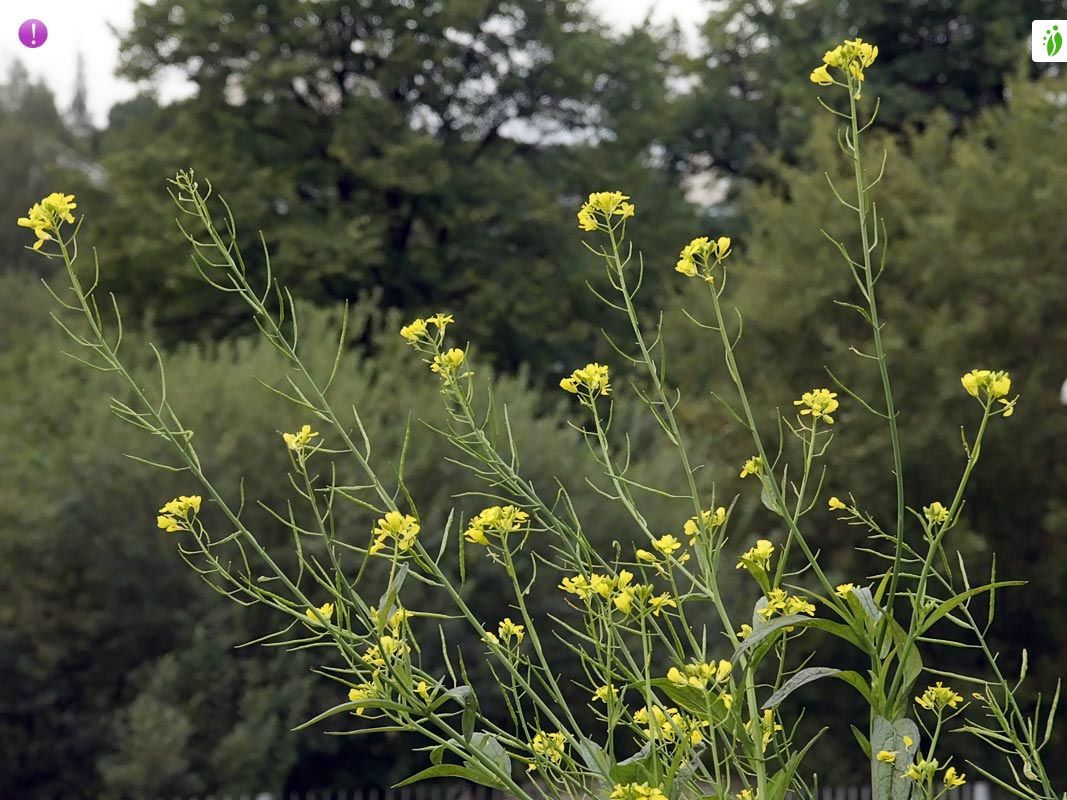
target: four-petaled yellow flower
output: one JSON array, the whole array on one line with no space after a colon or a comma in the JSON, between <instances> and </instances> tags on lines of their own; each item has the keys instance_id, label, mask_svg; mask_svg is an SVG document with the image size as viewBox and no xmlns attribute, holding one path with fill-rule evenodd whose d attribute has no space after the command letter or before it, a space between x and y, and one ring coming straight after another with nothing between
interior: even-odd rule
<instances>
[{"instance_id":1,"label":"four-petaled yellow flower","mask_svg":"<svg viewBox=\"0 0 1067 800\"><path fill-rule=\"evenodd\" d=\"M762 458L758 455L750 458L745 462L739 476L740 478L744 478L750 475L761 476L764 470L764 466Z\"/></svg>"},{"instance_id":2,"label":"four-petaled yellow flower","mask_svg":"<svg viewBox=\"0 0 1067 800\"><path fill-rule=\"evenodd\" d=\"M307 609L305 613L313 625L321 625L329 621L332 617L334 610L334 604L329 601L316 609Z\"/></svg>"},{"instance_id":3,"label":"four-petaled yellow flower","mask_svg":"<svg viewBox=\"0 0 1067 800\"><path fill-rule=\"evenodd\" d=\"M949 687L944 686L939 680L934 686L928 687L922 695L915 698L916 703L925 709L939 712L946 708L955 709L964 698Z\"/></svg>"},{"instance_id":4,"label":"four-petaled yellow flower","mask_svg":"<svg viewBox=\"0 0 1067 800\"><path fill-rule=\"evenodd\" d=\"M826 389L814 389L803 394L801 399L794 401L794 406L803 406L800 412L801 416L810 414L814 420L821 420L833 425L834 420L831 415L838 409L840 403L836 400L837 394Z\"/></svg>"},{"instance_id":5,"label":"four-petaled yellow flower","mask_svg":"<svg viewBox=\"0 0 1067 800\"><path fill-rule=\"evenodd\" d=\"M74 195L65 195L61 193L52 193L30 208L26 216L17 220L18 226L29 228L33 230L37 238L33 246L33 250L39 250L44 242L53 239L52 234L57 234L61 226L64 222L73 224L75 220L71 212L77 207Z\"/></svg>"},{"instance_id":6,"label":"four-petaled yellow flower","mask_svg":"<svg viewBox=\"0 0 1067 800\"><path fill-rule=\"evenodd\" d=\"M723 261L730 253L731 241L729 237L721 237L714 239L705 236L696 238L682 249L675 270L688 277L695 277L700 274L709 282L713 281L712 268Z\"/></svg>"},{"instance_id":7,"label":"four-petaled yellow flower","mask_svg":"<svg viewBox=\"0 0 1067 800\"><path fill-rule=\"evenodd\" d=\"M568 377L561 380L559 385L562 389L573 394L578 394L590 400L598 396L610 394L611 389L609 381L609 367L595 363L590 363L584 367L576 370Z\"/></svg>"},{"instance_id":8,"label":"four-petaled yellow flower","mask_svg":"<svg viewBox=\"0 0 1067 800\"><path fill-rule=\"evenodd\" d=\"M835 589L835 594L844 599L848 598L855 587L854 583L844 583L839 585Z\"/></svg>"},{"instance_id":9,"label":"four-petaled yellow flower","mask_svg":"<svg viewBox=\"0 0 1067 800\"><path fill-rule=\"evenodd\" d=\"M966 774L956 772L955 767L949 766L946 770L943 777L946 788L951 789L957 788L966 784Z\"/></svg>"},{"instance_id":10,"label":"four-petaled yellow flower","mask_svg":"<svg viewBox=\"0 0 1067 800\"><path fill-rule=\"evenodd\" d=\"M408 342L414 344L424 337L428 333L427 320L418 318L409 324L402 327L399 334Z\"/></svg>"},{"instance_id":11,"label":"four-petaled yellow flower","mask_svg":"<svg viewBox=\"0 0 1067 800\"><path fill-rule=\"evenodd\" d=\"M800 596L788 595L785 590L778 588L770 590L766 596L766 604L757 612L763 619L768 620L776 614L781 614L785 616L800 614L814 615L816 608L811 602Z\"/></svg>"},{"instance_id":12,"label":"four-petaled yellow flower","mask_svg":"<svg viewBox=\"0 0 1067 800\"><path fill-rule=\"evenodd\" d=\"M369 550L369 555L374 555L384 550L391 542L398 553L409 551L414 544L420 529L419 523L413 516L402 514L397 511L390 511L382 518L378 520L377 525L373 532L374 540Z\"/></svg>"},{"instance_id":13,"label":"four-petaled yellow flower","mask_svg":"<svg viewBox=\"0 0 1067 800\"><path fill-rule=\"evenodd\" d=\"M193 516L199 512L202 500L200 496L180 496L168 502L160 509L157 518L157 527L167 532L177 532L183 530L191 530L191 521Z\"/></svg>"},{"instance_id":14,"label":"four-petaled yellow flower","mask_svg":"<svg viewBox=\"0 0 1067 800\"><path fill-rule=\"evenodd\" d=\"M522 642L525 636L525 629L523 625L514 623L508 616L498 624L498 638L506 643L514 639L517 645Z\"/></svg>"},{"instance_id":15,"label":"four-petaled yellow flower","mask_svg":"<svg viewBox=\"0 0 1067 800\"><path fill-rule=\"evenodd\" d=\"M610 795L610 800L668 800L667 796L660 787L651 786L647 783L631 783L627 784L616 784L613 789Z\"/></svg>"},{"instance_id":16,"label":"four-petaled yellow flower","mask_svg":"<svg viewBox=\"0 0 1067 800\"><path fill-rule=\"evenodd\" d=\"M892 764L896 762L897 755L897 751L889 751L883 750L877 753L876 758L877 762Z\"/></svg>"},{"instance_id":17,"label":"four-petaled yellow flower","mask_svg":"<svg viewBox=\"0 0 1067 800\"><path fill-rule=\"evenodd\" d=\"M289 450L296 452L300 452L306 448L312 439L320 435L316 432L312 431L311 426L305 423L297 433L283 433L282 437Z\"/></svg>"},{"instance_id":18,"label":"four-petaled yellow flower","mask_svg":"<svg viewBox=\"0 0 1067 800\"><path fill-rule=\"evenodd\" d=\"M812 82L822 86L828 86L833 84L834 80L828 71L827 66L823 64L814 69L811 73L809 77Z\"/></svg>"},{"instance_id":19,"label":"four-petaled yellow flower","mask_svg":"<svg viewBox=\"0 0 1067 800\"><path fill-rule=\"evenodd\" d=\"M349 701L353 703L359 703L375 699L377 695L377 687L371 683L364 683L359 686L350 688L348 695ZM356 716L363 716L366 710L365 706L355 709Z\"/></svg>"},{"instance_id":20,"label":"four-petaled yellow flower","mask_svg":"<svg viewBox=\"0 0 1067 800\"><path fill-rule=\"evenodd\" d=\"M559 764L563 758L566 741L565 733L557 732L548 733L543 731L538 731L530 743L530 748L536 755L553 764Z\"/></svg>"},{"instance_id":21,"label":"four-petaled yellow flower","mask_svg":"<svg viewBox=\"0 0 1067 800\"><path fill-rule=\"evenodd\" d=\"M652 544L655 549L665 556L669 556L682 546L680 541L670 534L666 534L659 538L652 541Z\"/></svg>"},{"instance_id":22,"label":"four-petaled yellow flower","mask_svg":"<svg viewBox=\"0 0 1067 800\"><path fill-rule=\"evenodd\" d=\"M741 555L736 567L738 569L745 569L751 572L758 570L766 571L769 566L770 560L774 553L775 547L769 540L761 539L757 541L756 545Z\"/></svg>"},{"instance_id":23,"label":"four-petaled yellow flower","mask_svg":"<svg viewBox=\"0 0 1067 800\"><path fill-rule=\"evenodd\" d=\"M618 689L614 685L604 684L597 688L592 695L592 701L607 703L609 697L613 700L617 700L619 697Z\"/></svg>"},{"instance_id":24,"label":"four-petaled yellow flower","mask_svg":"<svg viewBox=\"0 0 1067 800\"><path fill-rule=\"evenodd\" d=\"M949 518L949 510L941 502L935 502L923 508L924 515L928 522L935 524L944 524Z\"/></svg>"},{"instance_id":25,"label":"four-petaled yellow flower","mask_svg":"<svg viewBox=\"0 0 1067 800\"><path fill-rule=\"evenodd\" d=\"M617 191L592 193L577 214L580 229L587 231L594 231L602 227L608 228L612 226L611 218L615 216L626 219L635 215L635 206L627 201L631 198Z\"/></svg>"},{"instance_id":26,"label":"four-petaled yellow flower","mask_svg":"<svg viewBox=\"0 0 1067 800\"><path fill-rule=\"evenodd\" d=\"M847 505L836 496L829 497L828 505L829 509L833 511L840 510L847 510Z\"/></svg>"}]
</instances>

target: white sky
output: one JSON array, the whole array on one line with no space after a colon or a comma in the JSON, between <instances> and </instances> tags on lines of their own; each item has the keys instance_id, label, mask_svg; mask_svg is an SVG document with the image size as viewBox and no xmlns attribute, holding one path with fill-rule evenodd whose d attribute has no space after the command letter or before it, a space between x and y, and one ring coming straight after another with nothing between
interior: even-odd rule
<instances>
[{"instance_id":1,"label":"white sky","mask_svg":"<svg viewBox=\"0 0 1067 800\"><path fill-rule=\"evenodd\" d=\"M125 30L129 28L136 0L0 0L0 73L5 74L13 59L19 58L34 76L43 77L57 95L57 101L61 108L67 107L71 99L77 54L81 52L85 58L90 109L97 124L105 123L108 109L115 103L132 97L136 91L135 86L114 76L117 63L117 38L111 29ZM593 4L607 20L623 29L642 22L650 10L655 22L665 22L674 16L690 29L704 16L705 0L593 0ZM33 49L23 47L18 38L18 27L29 18L40 19L48 28L48 38L43 46ZM184 84L176 75L162 80L158 88L165 101L182 94Z\"/></svg>"}]
</instances>

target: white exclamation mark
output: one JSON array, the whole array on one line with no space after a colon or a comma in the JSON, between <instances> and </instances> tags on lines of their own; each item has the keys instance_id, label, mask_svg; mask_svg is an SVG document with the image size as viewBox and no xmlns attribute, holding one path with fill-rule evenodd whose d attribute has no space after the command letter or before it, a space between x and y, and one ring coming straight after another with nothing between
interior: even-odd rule
<instances>
[{"instance_id":1,"label":"white exclamation mark","mask_svg":"<svg viewBox=\"0 0 1067 800\"><path fill-rule=\"evenodd\" d=\"M36 22L31 22L31 46L36 46L36 34L37 26Z\"/></svg>"}]
</instances>

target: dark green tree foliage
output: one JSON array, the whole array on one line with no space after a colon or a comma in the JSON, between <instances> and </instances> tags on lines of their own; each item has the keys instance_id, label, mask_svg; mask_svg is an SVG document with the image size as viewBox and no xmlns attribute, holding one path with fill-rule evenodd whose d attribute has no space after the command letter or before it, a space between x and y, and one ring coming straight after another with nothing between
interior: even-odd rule
<instances>
[{"instance_id":1,"label":"dark green tree foliage","mask_svg":"<svg viewBox=\"0 0 1067 800\"><path fill-rule=\"evenodd\" d=\"M691 151L723 171L752 178L763 155L780 152L792 160L807 139L811 116L806 102L809 71L819 64L822 53L846 38L859 37L878 45L877 80L883 101L881 123L897 131L909 124L922 124L931 110L944 109L957 122L1003 100L1005 77L1029 62L1029 38L1032 19L1065 17L1067 4L1061 0L831 0L732 0L712 6L702 30L702 48L693 65L698 84L687 100L680 127Z\"/></svg>"},{"instance_id":2,"label":"dark green tree foliage","mask_svg":"<svg viewBox=\"0 0 1067 800\"><path fill-rule=\"evenodd\" d=\"M643 31L615 39L580 3L567 0L408 2L337 0L310 4L289 0L231 3L214 0L169 0L137 6L134 29L124 42L124 73L131 78L150 77L163 68L178 68L194 83L196 96L156 113L123 114L125 124L112 126L104 146L115 206L100 224L114 268L108 280L142 310L153 309L165 333L179 337L229 332L237 323L233 309L204 287L185 265L186 253L177 236L160 236L159 219L171 217L161 178L191 164L218 184L242 221L248 252L256 262L257 230L263 230L275 270L295 294L325 304L377 289L387 305L406 309L467 311L468 334L502 364L569 362L578 357L574 343L591 339L581 321L596 307L584 286L595 267L578 246L572 217L581 193L627 185L652 231L665 243L684 230L693 213L661 169L657 133L668 113L672 44Z\"/></svg>"},{"instance_id":3,"label":"dark green tree foliage","mask_svg":"<svg viewBox=\"0 0 1067 800\"><path fill-rule=\"evenodd\" d=\"M1067 142L1060 133L1067 122L1062 81L1011 84L1009 104L985 112L956 139L949 136L954 124L947 114L931 116L923 132L889 138L868 147L870 175L876 175L885 145L889 167L875 199L888 227L888 270L879 287L890 366L898 401L909 496L923 504L952 497L964 461L959 426L974 427L977 409L960 384L960 376L973 368L1008 369L1021 398L1017 413L988 435L982 464L974 474L961 525L951 533L951 543L985 566L986 573L970 575L975 586L987 581L994 554L999 579L1027 579L1029 586L997 593L998 622L992 631L1009 674L1017 669L1020 650L1028 649L1034 685L1051 693L1065 661L1062 620L1067 608L1067 464L1061 443L1067 435L1067 410L1058 400L1067 365L1067 274L1062 267L1067 235L1062 220L1067 211ZM774 409L793 417L792 401L811 387L833 386L823 364L878 409L882 391L873 364L848 350L870 351L867 323L834 300L856 302L856 289L839 253L819 231L823 228L858 252L849 211L838 204L826 184L827 171L847 198L850 170L835 147L832 121L819 123L799 165L766 164L774 185L750 186L742 195L743 212L751 227L734 241L739 257L729 268L728 299L744 313L744 333L738 357L768 431L775 425ZM842 392L823 499L854 492L859 503L884 520L896 502L885 428ZM861 530L834 520L821 502L818 512L826 517L817 542L836 558L829 573L834 580L859 582L867 571ZM718 444L720 458L736 465L750 454L747 436L710 404L695 404L684 413L703 440ZM674 369L693 393L713 387L731 397L727 378L707 353L691 345ZM967 654L930 645L926 650L929 663L947 669ZM819 703L840 701L809 694L800 698L812 718L821 720ZM675 338L698 336L690 322L680 318L672 327ZM684 306L699 313L702 298L685 295ZM759 513L759 499L746 491L741 502ZM870 98L883 90L871 76ZM847 741L847 726L834 734Z\"/></svg>"}]
</instances>

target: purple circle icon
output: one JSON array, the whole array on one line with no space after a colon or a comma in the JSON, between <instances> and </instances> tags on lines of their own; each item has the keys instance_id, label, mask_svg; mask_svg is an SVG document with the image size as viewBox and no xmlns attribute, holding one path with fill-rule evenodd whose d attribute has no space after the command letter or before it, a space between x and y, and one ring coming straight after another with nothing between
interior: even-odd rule
<instances>
[{"instance_id":1,"label":"purple circle icon","mask_svg":"<svg viewBox=\"0 0 1067 800\"><path fill-rule=\"evenodd\" d=\"M19 27L19 38L23 45L28 48L37 48L44 44L47 39L48 33L46 26L40 20L34 19L28 19Z\"/></svg>"}]
</instances>

